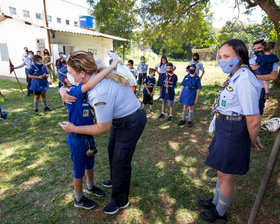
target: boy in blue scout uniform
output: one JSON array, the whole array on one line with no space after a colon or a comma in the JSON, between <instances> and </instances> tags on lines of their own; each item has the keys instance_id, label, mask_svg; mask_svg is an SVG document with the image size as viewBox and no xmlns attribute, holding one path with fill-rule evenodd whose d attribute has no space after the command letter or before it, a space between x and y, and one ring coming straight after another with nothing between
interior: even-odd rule
<instances>
[{"instance_id":1,"label":"boy in blue scout uniform","mask_svg":"<svg viewBox=\"0 0 280 224\"><path fill-rule=\"evenodd\" d=\"M87 209L91 209L96 206L96 202L84 196L82 189L82 179L86 172L86 179L87 188L86 192L89 194L94 194L97 196L105 196L105 192L94 185L93 176L94 159L94 155L91 155L91 157L87 156L87 152L88 147L95 148L95 142L93 136L88 135L84 135L73 133L69 133L67 136L67 140L66 142L70 150L71 154L71 158L73 162L74 180L73 178L75 194L74 206L83 208ZM93 122L94 117L91 111L91 109L86 99L86 93L82 94L79 86L71 85L69 95L77 97L77 100L71 104L66 104L68 110L69 120L72 123L78 126L87 125L94 125L94 120Z\"/></svg>"},{"instance_id":2,"label":"boy in blue scout uniform","mask_svg":"<svg viewBox=\"0 0 280 224\"><path fill-rule=\"evenodd\" d=\"M41 100L43 104L44 110L45 111L49 111L53 110L49 108L46 103L46 93L49 89L48 79L48 75L49 73L47 68L42 62L42 58L40 55L36 55L33 57L34 63L28 72L28 77L33 80L31 82L30 90L32 90L35 92L34 97L34 108L35 114L39 115L38 106L39 99L41 96Z\"/></svg>"},{"instance_id":3,"label":"boy in blue scout uniform","mask_svg":"<svg viewBox=\"0 0 280 224\"><path fill-rule=\"evenodd\" d=\"M145 77L143 82L144 86L143 93L143 102L142 106L144 110L145 104L149 104L150 106L150 114L153 115L152 104L153 106L153 96L155 88L156 81L154 77L155 73L156 70L151 68L149 70L149 76Z\"/></svg>"},{"instance_id":4,"label":"boy in blue scout uniform","mask_svg":"<svg viewBox=\"0 0 280 224\"><path fill-rule=\"evenodd\" d=\"M175 88L177 85L177 75L173 73L173 64L171 63L167 63L166 68L167 72L164 76L163 74L162 89L161 93L162 103L162 111L158 119L160 119L164 117L167 101L168 101L170 109L170 113L168 119L168 121L172 121L173 119L173 109L175 92Z\"/></svg>"},{"instance_id":5,"label":"boy in blue scout uniform","mask_svg":"<svg viewBox=\"0 0 280 224\"><path fill-rule=\"evenodd\" d=\"M184 105L183 112L182 120L178 123L178 127L179 125L183 125L186 123L185 118L186 118L187 110L189 109L188 127L192 127L192 117L194 112L193 109L193 105L197 104L199 93L201 88L201 84L199 76L195 73L196 68L195 64L193 64L189 66L189 74L186 75L183 80L181 84L181 89L179 99L179 103L180 103Z\"/></svg>"}]
</instances>

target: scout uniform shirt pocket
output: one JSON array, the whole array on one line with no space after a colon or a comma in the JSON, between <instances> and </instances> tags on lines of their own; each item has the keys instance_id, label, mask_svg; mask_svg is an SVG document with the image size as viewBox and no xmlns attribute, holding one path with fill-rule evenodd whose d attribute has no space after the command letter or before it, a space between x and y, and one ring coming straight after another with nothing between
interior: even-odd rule
<instances>
[{"instance_id":1,"label":"scout uniform shirt pocket","mask_svg":"<svg viewBox=\"0 0 280 224\"><path fill-rule=\"evenodd\" d=\"M233 88L229 86L228 86L221 92L220 101L220 106L223 108L229 108L233 103L235 95Z\"/></svg>"}]
</instances>

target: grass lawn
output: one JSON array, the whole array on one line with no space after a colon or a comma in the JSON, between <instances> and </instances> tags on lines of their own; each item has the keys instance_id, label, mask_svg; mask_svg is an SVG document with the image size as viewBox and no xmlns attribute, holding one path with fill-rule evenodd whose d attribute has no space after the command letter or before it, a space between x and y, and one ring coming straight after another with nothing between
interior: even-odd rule
<instances>
[{"instance_id":1,"label":"grass lawn","mask_svg":"<svg viewBox=\"0 0 280 224\"><path fill-rule=\"evenodd\" d=\"M200 209L196 203L197 199L212 198L215 188L216 172L204 164L208 152L207 148L213 136L207 132L211 118L210 111L217 90L212 87L214 80L221 84L225 76L213 66L207 65L200 98L194 114L193 127L176 127L182 115L182 106L175 101L175 119L173 123L156 119L160 112L161 103L155 100L154 106L155 116L148 115L148 122L144 132L137 146L133 161L133 169L130 198L131 205L116 215L111 216L103 214L102 209L110 201L110 190L105 189L107 196L101 199L91 196L98 204L97 208L89 211L74 208L73 204L72 167L69 150L65 143L66 135L57 123L67 119L66 107L62 107L60 98L57 94L57 88L52 88L47 94L47 102L54 111L46 113L42 111L42 105L39 105L40 116L34 115L33 106L33 97L23 98L15 82L0 80L0 88L8 99L1 106L9 112L8 119L0 122L0 223L105 223L143 223L147 224L162 223L205 223L198 216ZM246 223L258 189L276 134L262 131L260 135L264 146L264 150L258 151L252 150L250 170L246 176L236 176L236 192L234 201L229 210L229 224ZM256 223L280 223L280 164L278 160L270 182ZM95 136L99 151L96 157L95 172L96 185L101 186L103 180L109 177L108 158L106 148L108 135ZM280 115L279 103L280 97L280 89L273 89L271 93L272 97L268 100L264 120ZM185 63L175 63L180 82L183 78Z\"/></svg>"}]
</instances>

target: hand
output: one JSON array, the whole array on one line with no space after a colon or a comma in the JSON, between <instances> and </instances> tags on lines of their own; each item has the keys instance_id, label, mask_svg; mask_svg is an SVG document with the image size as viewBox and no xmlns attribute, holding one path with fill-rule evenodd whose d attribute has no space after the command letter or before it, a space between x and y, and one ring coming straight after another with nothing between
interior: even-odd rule
<instances>
[{"instance_id":1,"label":"hand","mask_svg":"<svg viewBox=\"0 0 280 224\"><path fill-rule=\"evenodd\" d=\"M63 101L69 104L71 104L76 101L77 98L73 96L71 96L67 93L70 92L70 89L63 87L61 87L60 90L60 94L62 98Z\"/></svg>"},{"instance_id":2,"label":"hand","mask_svg":"<svg viewBox=\"0 0 280 224\"><path fill-rule=\"evenodd\" d=\"M43 79L44 77L44 75L40 75L39 78L39 79Z\"/></svg>"},{"instance_id":3,"label":"hand","mask_svg":"<svg viewBox=\"0 0 280 224\"><path fill-rule=\"evenodd\" d=\"M254 71L258 69L260 66L261 65L255 64L252 65L252 70Z\"/></svg>"},{"instance_id":4,"label":"hand","mask_svg":"<svg viewBox=\"0 0 280 224\"><path fill-rule=\"evenodd\" d=\"M259 150L261 148L262 150L263 147L260 141L259 135L258 137L257 135L256 140L253 144L252 142L252 147L257 150Z\"/></svg>"},{"instance_id":5,"label":"hand","mask_svg":"<svg viewBox=\"0 0 280 224\"><path fill-rule=\"evenodd\" d=\"M109 67L112 69L115 69L119 63L122 64L124 63L120 60L114 59Z\"/></svg>"},{"instance_id":6,"label":"hand","mask_svg":"<svg viewBox=\"0 0 280 224\"><path fill-rule=\"evenodd\" d=\"M75 125L68 121L62 121L64 122L60 122L59 124L62 129L66 132L69 133L74 132Z\"/></svg>"},{"instance_id":7,"label":"hand","mask_svg":"<svg viewBox=\"0 0 280 224\"><path fill-rule=\"evenodd\" d=\"M147 93L148 91L148 95L151 95L150 91L148 89Z\"/></svg>"},{"instance_id":8,"label":"hand","mask_svg":"<svg viewBox=\"0 0 280 224\"><path fill-rule=\"evenodd\" d=\"M154 93L152 93L154 92L150 93L150 96L153 96Z\"/></svg>"},{"instance_id":9,"label":"hand","mask_svg":"<svg viewBox=\"0 0 280 224\"><path fill-rule=\"evenodd\" d=\"M194 104L195 106L197 104L198 100L199 99L195 99Z\"/></svg>"}]
</instances>

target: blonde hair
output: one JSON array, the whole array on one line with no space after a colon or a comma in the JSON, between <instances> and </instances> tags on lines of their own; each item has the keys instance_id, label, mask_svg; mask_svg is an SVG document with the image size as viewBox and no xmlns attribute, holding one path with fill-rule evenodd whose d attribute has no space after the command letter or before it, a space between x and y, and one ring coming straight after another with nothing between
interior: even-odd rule
<instances>
[{"instance_id":1,"label":"blonde hair","mask_svg":"<svg viewBox=\"0 0 280 224\"><path fill-rule=\"evenodd\" d=\"M98 67L92 54L88 52L81 50L80 51L76 51L71 53L69 58L67 62L67 66L68 65L74 69L78 74L82 71L83 71L88 75L92 75L92 74L101 72L104 68L103 67L99 68ZM130 86L129 81L121 76L118 75L113 73L108 73L105 77L105 78L109 78L113 80L122 85L129 86Z\"/></svg>"}]
</instances>

